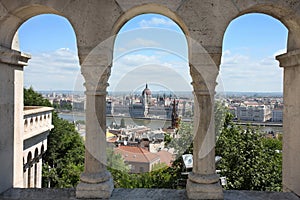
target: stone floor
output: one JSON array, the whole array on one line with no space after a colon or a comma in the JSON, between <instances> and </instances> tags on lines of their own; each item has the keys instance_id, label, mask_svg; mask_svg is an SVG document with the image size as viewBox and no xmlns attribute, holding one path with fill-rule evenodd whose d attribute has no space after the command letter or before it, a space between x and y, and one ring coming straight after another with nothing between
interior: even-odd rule
<instances>
[{"instance_id":1,"label":"stone floor","mask_svg":"<svg viewBox=\"0 0 300 200\"><path fill-rule=\"evenodd\" d=\"M51 200L55 199L60 200L75 200L75 189L12 189L0 195L0 200ZM121 199L132 200L163 200L167 199L174 200L178 199L182 200L187 199L185 190L156 189L115 189L112 195L111 200L117 200ZM268 192L248 191L224 191L224 199L227 200L300 200L297 196L291 193Z\"/></svg>"}]
</instances>

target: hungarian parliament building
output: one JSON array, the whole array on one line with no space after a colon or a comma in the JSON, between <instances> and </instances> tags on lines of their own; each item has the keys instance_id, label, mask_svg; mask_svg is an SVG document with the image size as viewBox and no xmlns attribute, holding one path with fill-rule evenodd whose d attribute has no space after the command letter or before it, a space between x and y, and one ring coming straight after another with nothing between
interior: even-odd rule
<instances>
[{"instance_id":1,"label":"hungarian parliament building","mask_svg":"<svg viewBox=\"0 0 300 200\"><path fill-rule=\"evenodd\" d=\"M147 83L145 88L140 95L136 95L133 97L125 99L121 104L119 104L109 99L107 100L106 105L106 113L109 117L109 115L122 115L129 116L133 118L147 118L168 119L172 119L172 115L174 112L180 116L178 117L191 117L193 108L192 104L187 102L186 100L173 98L169 96L158 96L154 98L152 96L152 92L148 87Z\"/></svg>"}]
</instances>

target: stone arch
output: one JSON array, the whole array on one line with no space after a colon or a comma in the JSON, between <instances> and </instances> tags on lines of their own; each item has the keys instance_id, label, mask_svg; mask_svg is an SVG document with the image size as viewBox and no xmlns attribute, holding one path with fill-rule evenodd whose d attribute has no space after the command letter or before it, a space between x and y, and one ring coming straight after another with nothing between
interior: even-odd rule
<instances>
[{"instance_id":1,"label":"stone arch","mask_svg":"<svg viewBox=\"0 0 300 200\"><path fill-rule=\"evenodd\" d=\"M257 13L264 14L268 15L280 21L289 31L288 44L287 48L289 49L287 50L294 50L300 47L300 39L295 36L300 34L300 14L297 13L295 8L297 7L293 4L298 4L296 3L291 3L278 0L277 2L271 3L256 3L251 5L247 7L241 8L240 9L237 15L232 18L228 24L229 25L231 21L245 14ZM228 25L226 28L227 29Z\"/></svg>"},{"instance_id":2,"label":"stone arch","mask_svg":"<svg viewBox=\"0 0 300 200\"><path fill-rule=\"evenodd\" d=\"M108 85L107 82L110 75L110 69L112 61L112 49L114 49L114 44L115 36L127 21L140 14L151 13L161 14L175 21L187 36L188 34L188 29L180 19L170 10L162 6L149 4L151 6L139 6L128 11L117 20L111 32L112 37L102 43L92 50L86 57L81 69L83 75L85 79L86 95L87 100L86 103L87 107L86 114L86 127L92 127L97 132L104 133L102 134L95 135L95 133L87 131L86 134L86 155L85 170L81 176L81 182L78 184L76 192L77 197L81 197L88 190L87 185L94 182L93 178L89 175L90 173L102 175L103 179L96 184L102 185L106 184L110 195L113 187L110 183L111 181L111 175L108 173L104 164L106 161L106 154L101 152L105 152L106 140L102 138L105 133L106 126L105 113L104 111L106 107L106 89ZM95 151L97 145L99 150ZM91 166L99 166L97 168ZM180 21L181 27L179 24Z\"/></svg>"},{"instance_id":3,"label":"stone arch","mask_svg":"<svg viewBox=\"0 0 300 200\"><path fill-rule=\"evenodd\" d=\"M14 44L16 39L15 37L17 33L17 31L23 24L24 23L34 17L45 14L50 14L61 17L67 20L68 22L71 26L73 31L74 31L75 37L77 39L77 33L75 27L72 22L70 18L52 7L44 6L46 5L33 4L33 5L21 7L11 13L16 13L16 16L8 16L8 20L10 17L14 17L18 16L19 20L10 20L9 22L10 24L7 29L3 30L0 30L0 33L6 31L5 33L7 33L6 38L4 38L0 37L0 43L1 43L7 47L10 48L14 49ZM4 24L7 22L5 21L2 23ZM4 26L1 23L0 26ZM76 42L76 47L77 45L77 41ZM18 40L17 43L19 42Z\"/></svg>"},{"instance_id":4,"label":"stone arch","mask_svg":"<svg viewBox=\"0 0 300 200\"><path fill-rule=\"evenodd\" d=\"M15 34L18 29L24 22L32 17L42 14L54 14L61 15L58 11L50 7L38 4L32 4L30 5L24 5L19 7L17 6L11 10L9 11L11 12L6 14L6 19L2 22L0 26L5 27L7 28L3 29L2 30L1 28L0 33L2 37L0 37L0 43L8 48L11 48L13 43L13 39ZM4 7L3 5L0 6Z\"/></svg>"},{"instance_id":5,"label":"stone arch","mask_svg":"<svg viewBox=\"0 0 300 200\"><path fill-rule=\"evenodd\" d=\"M298 172L300 165L300 159L297 158L300 151L299 144L295 141L299 141L298 130L300 118L298 114L299 101L297 103L298 96L294 92L299 89L299 85L300 85L298 77L300 76L299 68L300 64L300 38L298 37L300 33L300 15L297 9L299 8L299 2L289 1L276 1L272 3L253 4L250 6L242 8L228 23L228 25L237 18L246 14L252 14L254 13L265 14L274 18L282 23L288 30L287 53L276 57L276 59L280 62L280 66L284 68L283 96L284 98L283 121L283 133L284 131L283 140L282 165L282 181L283 191L291 191L299 195L300 193L300 187L296 180L299 180L300 176ZM222 42L224 40L224 30Z\"/></svg>"},{"instance_id":6,"label":"stone arch","mask_svg":"<svg viewBox=\"0 0 300 200\"><path fill-rule=\"evenodd\" d=\"M151 14L149 13L159 14L169 18L175 22L182 30L186 36L190 36L188 28L182 19L174 12L168 8L162 5L151 3L148 4L145 4L137 6L134 7L128 10L122 15L121 15L115 23L113 27L111 35L115 35L118 34L119 30L130 20L135 17L142 14Z\"/></svg>"},{"instance_id":7,"label":"stone arch","mask_svg":"<svg viewBox=\"0 0 300 200\"><path fill-rule=\"evenodd\" d=\"M125 11L116 21L113 26L111 34L112 37L108 43L110 43L112 51L110 56L108 57L110 58L109 63L110 67L112 67L113 61L113 52L115 44L116 37L123 26L132 19L140 15L147 14L158 14L168 18L172 20L181 30L185 36L186 41L187 45L187 56L186 60L188 63L190 58L189 54L190 46L192 46L193 40L192 42L190 38L189 40L189 35L190 35L188 26L185 23L180 16L164 5L153 3L147 3L149 4L144 4L136 6L133 7ZM108 80L111 74L109 72L108 75L107 80ZM182 58L182 56L180 56L174 52L173 53Z\"/></svg>"},{"instance_id":8,"label":"stone arch","mask_svg":"<svg viewBox=\"0 0 300 200\"><path fill-rule=\"evenodd\" d=\"M223 38L222 39L223 45L226 38L224 37L226 32L228 31L229 27L233 22L237 20L241 17L247 17L247 19L250 18L249 22L250 21L254 21L255 24L255 21L253 20L251 20L251 15L256 15L254 14L260 15L264 18L271 18L272 21L276 21L277 22L287 29L289 28L281 21L277 18L276 18L269 14L267 14L260 12L245 12L247 13L242 13L240 14L236 17L232 19L226 28L226 30L223 34ZM256 28L255 26L255 30L259 29L261 28L257 26ZM226 50L222 44L223 51ZM286 42L284 48L288 47L287 46ZM231 38L230 34L227 38ZM260 36L256 38L262 38ZM222 58L224 58L224 55L222 55ZM250 38L251 38L251 36L247 37ZM252 38L254 38L253 35ZM221 66L220 66L221 68L223 67ZM275 56L274 59L275 61ZM241 24L240 22L239 24ZM279 24L278 26L280 26ZM222 64L224 64L223 62ZM285 37L284 38L285 40Z\"/></svg>"},{"instance_id":9,"label":"stone arch","mask_svg":"<svg viewBox=\"0 0 300 200\"><path fill-rule=\"evenodd\" d=\"M159 12L157 11L153 11L156 7L160 8L163 6L154 4L154 8L149 12L138 10L131 13L130 18L124 21L125 17L123 15L118 19L123 18L123 23L117 22L118 27L114 26L114 36L110 40L111 47L112 49L111 54L112 54L110 62L110 67L114 67L114 62L118 61L121 57L125 55L124 52L119 55L115 54L116 44L117 40L119 39L121 34L125 35L128 34L124 32L120 33L121 29L127 25L131 20L138 19L141 17L148 15L155 15L152 17L162 17L166 18L174 23L174 27L176 27L176 31L170 29L170 30L166 28L166 32L162 31L161 33L165 33L166 35L170 36L169 41L173 41L172 35L179 35L183 37L178 40L183 41L181 46L184 46L184 52L177 51L172 48L163 48L164 45L158 46L149 44L143 45L138 45L133 48L126 49L126 54L130 54L142 50L139 48L156 51L166 51L171 54L181 59L181 61L188 64L189 60L189 42L192 43L188 36L189 33L184 23L182 27L181 25L174 20L174 17L168 17L171 15L166 15L163 11ZM129 31L137 32L142 37L144 37L142 33L140 33L134 29L130 29ZM191 68L187 65L186 69L187 71ZM112 73L108 73L109 77L109 79ZM191 74L187 75L192 79ZM145 10L144 6L140 6ZM157 40L152 38L151 40ZM185 46L187 50L185 52ZM189 83L192 81L186 81ZM166 10L167 8L162 7ZM173 11L168 10L171 12ZM147 32L147 30L144 31ZM137 7L133 8L134 9ZM182 25L183 21L181 24Z\"/></svg>"},{"instance_id":10,"label":"stone arch","mask_svg":"<svg viewBox=\"0 0 300 200\"><path fill-rule=\"evenodd\" d=\"M42 156L45 150L44 145L45 144L42 144L41 147L41 152L40 150L41 154Z\"/></svg>"},{"instance_id":11,"label":"stone arch","mask_svg":"<svg viewBox=\"0 0 300 200\"><path fill-rule=\"evenodd\" d=\"M287 36L286 33L286 26L281 22L272 16L262 13L247 13L239 16L232 20L232 26L227 28L226 33L226 37L223 38L223 44L226 46L223 52L229 51L232 61L226 62L224 58L228 58L224 52L222 66L220 67L225 82L225 78L227 79L226 84L227 87L225 91L251 91L252 88L256 87L252 92L260 92L281 91L283 87L277 87L283 85L281 80L283 72L279 68L276 63L268 65L264 63L258 64L260 60L270 58L270 62L274 62L276 58L271 55L279 50L281 50L287 46L286 41ZM245 111L242 110L241 105L234 107L236 109L233 115L237 121L248 121L249 124L260 122L270 123L270 118L265 117L268 112L271 117L273 108L269 105L264 103L266 107L263 112L264 114L256 116L254 113L258 111L252 110L253 115L249 114L250 113L247 109L247 115L243 115ZM236 71L233 76L243 75L247 70L247 74L242 81L240 79L231 77L231 70L226 71L226 67L227 67ZM260 74L265 77L265 84L261 84L251 79L254 73L257 81ZM245 56L251 64L247 65L247 63L239 61L238 56ZM276 45L276 49L268 46L274 42L275 35L279 44ZM261 54L256 52L260 50L260 47L272 50L272 53L268 51L265 55L265 49ZM270 84L268 77L272 77L273 81L279 84ZM259 132L264 133L263 127L259 128ZM271 89L273 85L277 85L276 90ZM234 40L238 40L239 45L235 44ZM262 24L270 25L263 27L261 22L266 22ZM261 67L255 68L254 63ZM267 38L272 35L272 39ZM237 90L235 85L239 85ZM243 48L248 50L240 50ZM232 86L236 88L233 90ZM278 164L281 166L282 162ZM252 45L251 42L255 42ZM269 163L268 166L272 166Z\"/></svg>"},{"instance_id":12,"label":"stone arch","mask_svg":"<svg viewBox=\"0 0 300 200\"><path fill-rule=\"evenodd\" d=\"M11 82L15 84L4 84L1 88L3 94L7 93L9 105L18 104L20 105L16 107L10 106L8 113L15 116L14 120L11 122L14 126L7 124L5 129L0 134L3 135L12 135L6 138L9 142L3 147L4 151L0 151L0 158L6 158L6 149L9 149L13 153L9 161L4 164L4 168L11 169L9 172L5 171L0 171L1 176L5 176L3 183L5 183L0 185L0 192L4 191L11 187L21 187L27 185L28 181L22 183L22 168L23 170L22 162L22 158L15 156L21 154L23 150L22 146L23 142L21 137L22 131L20 131L9 127L23 127L15 124L21 123L17 119L23 119L23 104L19 102L23 95L23 66L26 65L30 56L25 54L21 54L17 48L14 48L14 37L18 29L24 22L32 17L42 14L53 14L64 17L68 20L71 25L73 23L60 11L68 2L58 3L58 1L46 1L33 3L37 1L13 1L8 2L0 2L0 9L1 13L0 20L0 42L2 55L1 60L1 69L3 69L0 74L2 74L1 79L2 82ZM28 172L32 176L33 172L30 167L26 165ZM9 129L12 134L5 134ZM76 31L72 25L74 31L76 36ZM16 95L9 91L14 91ZM26 172L26 177L28 177L27 170ZM3 116L3 110L0 115ZM18 109L18 113L14 111ZM29 121L28 121L28 128L30 123ZM32 180L30 180L32 188ZM67 16L71 19L70 15Z\"/></svg>"}]
</instances>

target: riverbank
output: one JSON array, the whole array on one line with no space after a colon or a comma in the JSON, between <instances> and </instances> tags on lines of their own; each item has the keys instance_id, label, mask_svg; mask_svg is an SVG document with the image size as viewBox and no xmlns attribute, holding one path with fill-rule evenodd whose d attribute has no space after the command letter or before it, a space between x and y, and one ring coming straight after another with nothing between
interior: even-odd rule
<instances>
[{"instance_id":1,"label":"riverbank","mask_svg":"<svg viewBox=\"0 0 300 200\"><path fill-rule=\"evenodd\" d=\"M130 116L116 115L109 115L111 116L107 116L106 121L107 126L108 126L113 123L120 124L122 117L125 121L125 125L135 125L140 126L142 125L147 126L152 129L155 130L162 128L167 128L171 126L171 120L169 119L153 118L131 118ZM278 123L266 122L267 123L259 122L246 122L236 121L234 122L238 125L244 126L249 125L257 127L263 132L267 132L267 133L272 131L276 133L282 133L283 131L282 124ZM85 113L79 112L72 112L70 113L59 113L58 115L62 118L71 122L78 121L85 121ZM191 120L193 119L186 119L188 120L183 119L182 121L189 122L193 121Z\"/></svg>"}]
</instances>

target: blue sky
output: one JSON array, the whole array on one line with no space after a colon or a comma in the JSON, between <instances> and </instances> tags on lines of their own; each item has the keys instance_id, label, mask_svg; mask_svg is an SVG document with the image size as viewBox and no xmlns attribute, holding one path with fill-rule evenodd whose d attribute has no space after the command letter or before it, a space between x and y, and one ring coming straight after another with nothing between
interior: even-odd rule
<instances>
[{"instance_id":1,"label":"blue sky","mask_svg":"<svg viewBox=\"0 0 300 200\"><path fill-rule=\"evenodd\" d=\"M189 72L187 61L186 41L180 28L171 20L161 15L151 14L137 16L129 21L120 31L115 43L114 60L111 76L109 80L110 85L108 89L112 91L126 90L133 91L141 88L147 81L154 91L164 87L172 91L183 90L191 90ZM280 22L273 18L262 14L250 14L239 17L230 24L224 36L222 62L219 79L220 90L231 91L282 91L282 71L275 60L274 56L286 51L287 30ZM25 70L25 79L23 84L27 87L32 86L37 90L74 90L83 89L78 60L75 34L70 24L65 18L54 15L40 15L29 20L22 25L19 30L20 50L32 54L32 58Z\"/></svg>"}]
</instances>

